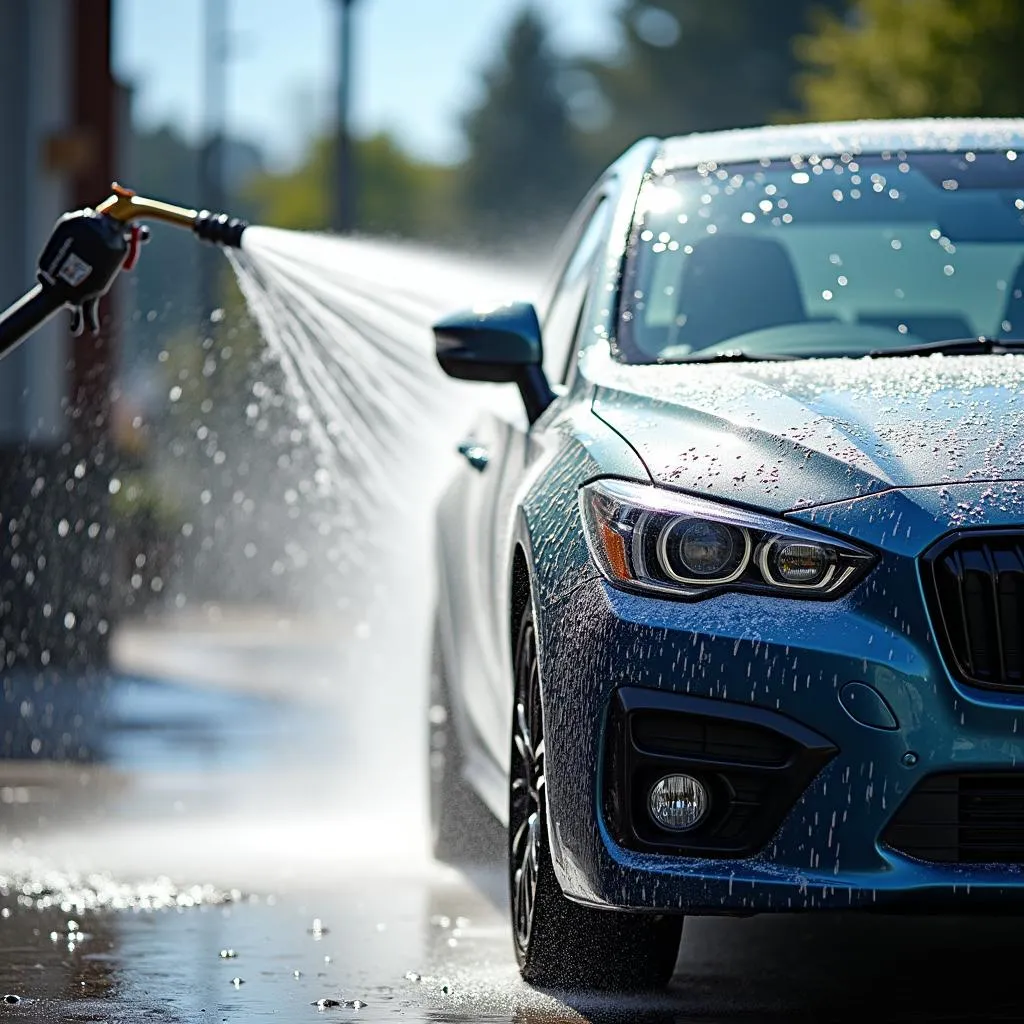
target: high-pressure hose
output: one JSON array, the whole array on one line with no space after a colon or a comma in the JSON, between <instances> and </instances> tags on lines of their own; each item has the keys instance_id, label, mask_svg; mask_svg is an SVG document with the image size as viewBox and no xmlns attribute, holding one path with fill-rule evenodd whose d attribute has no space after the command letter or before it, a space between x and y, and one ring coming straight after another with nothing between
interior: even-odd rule
<instances>
[{"instance_id":1,"label":"high-pressure hose","mask_svg":"<svg viewBox=\"0 0 1024 1024\"><path fill-rule=\"evenodd\" d=\"M112 195L97 207L67 213L59 219L40 256L37 273L38 283L0 315L0 358L64 307L71 309L73 333L80 334L85 324L94 334L98 329L98 305L121 270L132 270L138 258L140 246L148 239L148 230L137 221L157 220L193 230L200 239L227 247L239 247L247 223L231 216L186 208L139 196L115 183Z\"/></svg>"}]
</instances>

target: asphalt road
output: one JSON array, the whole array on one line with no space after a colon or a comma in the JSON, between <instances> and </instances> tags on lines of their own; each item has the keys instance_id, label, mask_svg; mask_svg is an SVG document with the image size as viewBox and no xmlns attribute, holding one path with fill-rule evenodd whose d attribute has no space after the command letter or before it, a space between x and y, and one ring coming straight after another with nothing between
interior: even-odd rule
<instances>
[{"instance_id":1,"label":"asphalt road","mask_svg":"<svg viewBox=\"0 0 1024 1024\"><path fill-rule=\"evenodd\" d=\"M426 1021L715 1021L1023 1019L1021 921L794 917L688 921L675 981L664 997L627 999L537 992L518 981L506 919L501 866L462 872L436 864L427 854L423 770L424 598L404 588L390 594L362 619L282 624L274 615L202 616L122 633L116 648L121 671L107 679L6 678L0 708L0 973L0 1016L47 1021L219 1021L344 1019Z\"/></svg>"}]
</instances>

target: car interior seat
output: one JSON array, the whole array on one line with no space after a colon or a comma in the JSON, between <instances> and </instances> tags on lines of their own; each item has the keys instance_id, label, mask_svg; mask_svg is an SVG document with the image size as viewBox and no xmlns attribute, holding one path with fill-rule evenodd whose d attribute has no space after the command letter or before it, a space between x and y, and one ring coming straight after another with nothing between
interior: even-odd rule
<instances>
[{"instance_id":1,"label":"car interior seat","mask_svg":"<svg viewBox=\"0 0 1024 1024\"><path fill-rule=\"evenodd\" d=\"M1013 280L1008 291L998 337L1007 338L1024 338L1024 260L1018 266Z\"/></svg>"},{"instance_id":2,"label":"car interior seat","mask_svg":"<svg viewBox=\"0 0 1024 1024\"><path fill-rule=\"evenodd\" d=\"M694 245L692 253L685 259L677 299L678 316L686 318L673 332L673 342L686 345L695 351L750 332L809 320L795 269L785 247L776 240L715 234Z\"/></svg>"},{"instance_id":3,"label":"car interior seat","mask_svg":"<svg viewBox=\"0 0 1024 1024\"><path fill-rule=\"evenodd\" d=\"M893 330L899 330L901 326L906 328L905 333L914 338L932 342L956 339L971 338L973 331L970 323L965 317L952 314L941 315L911 312L896 314L878 314L862 315L857 318L857 322L869 326L889 328Z\"/></svg>"}]
</instances>

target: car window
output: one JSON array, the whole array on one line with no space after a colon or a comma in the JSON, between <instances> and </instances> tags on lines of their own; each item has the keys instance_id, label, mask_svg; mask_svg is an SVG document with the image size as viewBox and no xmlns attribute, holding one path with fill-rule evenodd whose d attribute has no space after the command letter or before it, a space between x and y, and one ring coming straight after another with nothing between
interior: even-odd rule
<instances>
[{"instance_id":1,"label":"car window","mask_svg":"<svg viewBox=\"0 0 1024 1024\"><path fill-rule=\"evenodd\" d=\"M564 382L569 362L596 262L603 250L612 205L608 197L601 197L582 230L577 244L566 264L558 286L552 298L543 321L544 370L553 382Z\"/></svg>"},{"instance_id":2,"label":"car window","mask_svg":"<svg viewBox=\"0 0 1024 1024\"><path fill-rule=\"evenodd\" d=\"M806 164L782 161L671 172L650 182L641 195L634 250L628 268L616 350L618 359L639 363L703 358L725 351L758 358L852 356L904 346L978 337L1024 338L1024 171L1013 152L848 155Z\"/></svg>"}]
</instances>

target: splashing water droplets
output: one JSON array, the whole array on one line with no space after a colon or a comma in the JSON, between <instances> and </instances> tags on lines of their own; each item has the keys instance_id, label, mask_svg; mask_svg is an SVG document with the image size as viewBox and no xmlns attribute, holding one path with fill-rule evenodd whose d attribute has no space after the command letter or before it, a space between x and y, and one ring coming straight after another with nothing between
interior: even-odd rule
<instances>
[{"instance_id":1,"label":"splashing water droplets","mask_svg":"<svg viewBox=\"0 0 1024 1024\"><path fill-rule=\"evenodd\" d=\"M321 455L327 458L341 481L368 497L389 489L380 454L393 451L409 418L423 419L428 377L425 345L416 346L407 338L418 338L414 327L422 327L423 312L385 288L373 293L372 283L361 281L349 272L324 273L337 261L315 262L312 250L324 247L314 239L298 239L290 233L257 228L242 255L230 254L242 291L297 400L297 415Z\"/></svg>"},{"instance_id":2,"label":"splashing water droplets","mask_svg":"<svg viewBox=\"0 0 1024 1024\"><path fill-rule=\"evenodd\" d=\"M321 487L326 479L365 506L377 506L382 499L397 500L392 463L409 455L410 447L443 423L443 400L451 385L434 365L429 324L455 307L509 298L495 294L495 281L508 280L481 261L406 245L254 227L247 230L242 251L227 251L247 304L289 386L295 415L326 473L317 475ZM250 420L259 417L259 401L246 412Z\"/></svg>"}]
</instances>

